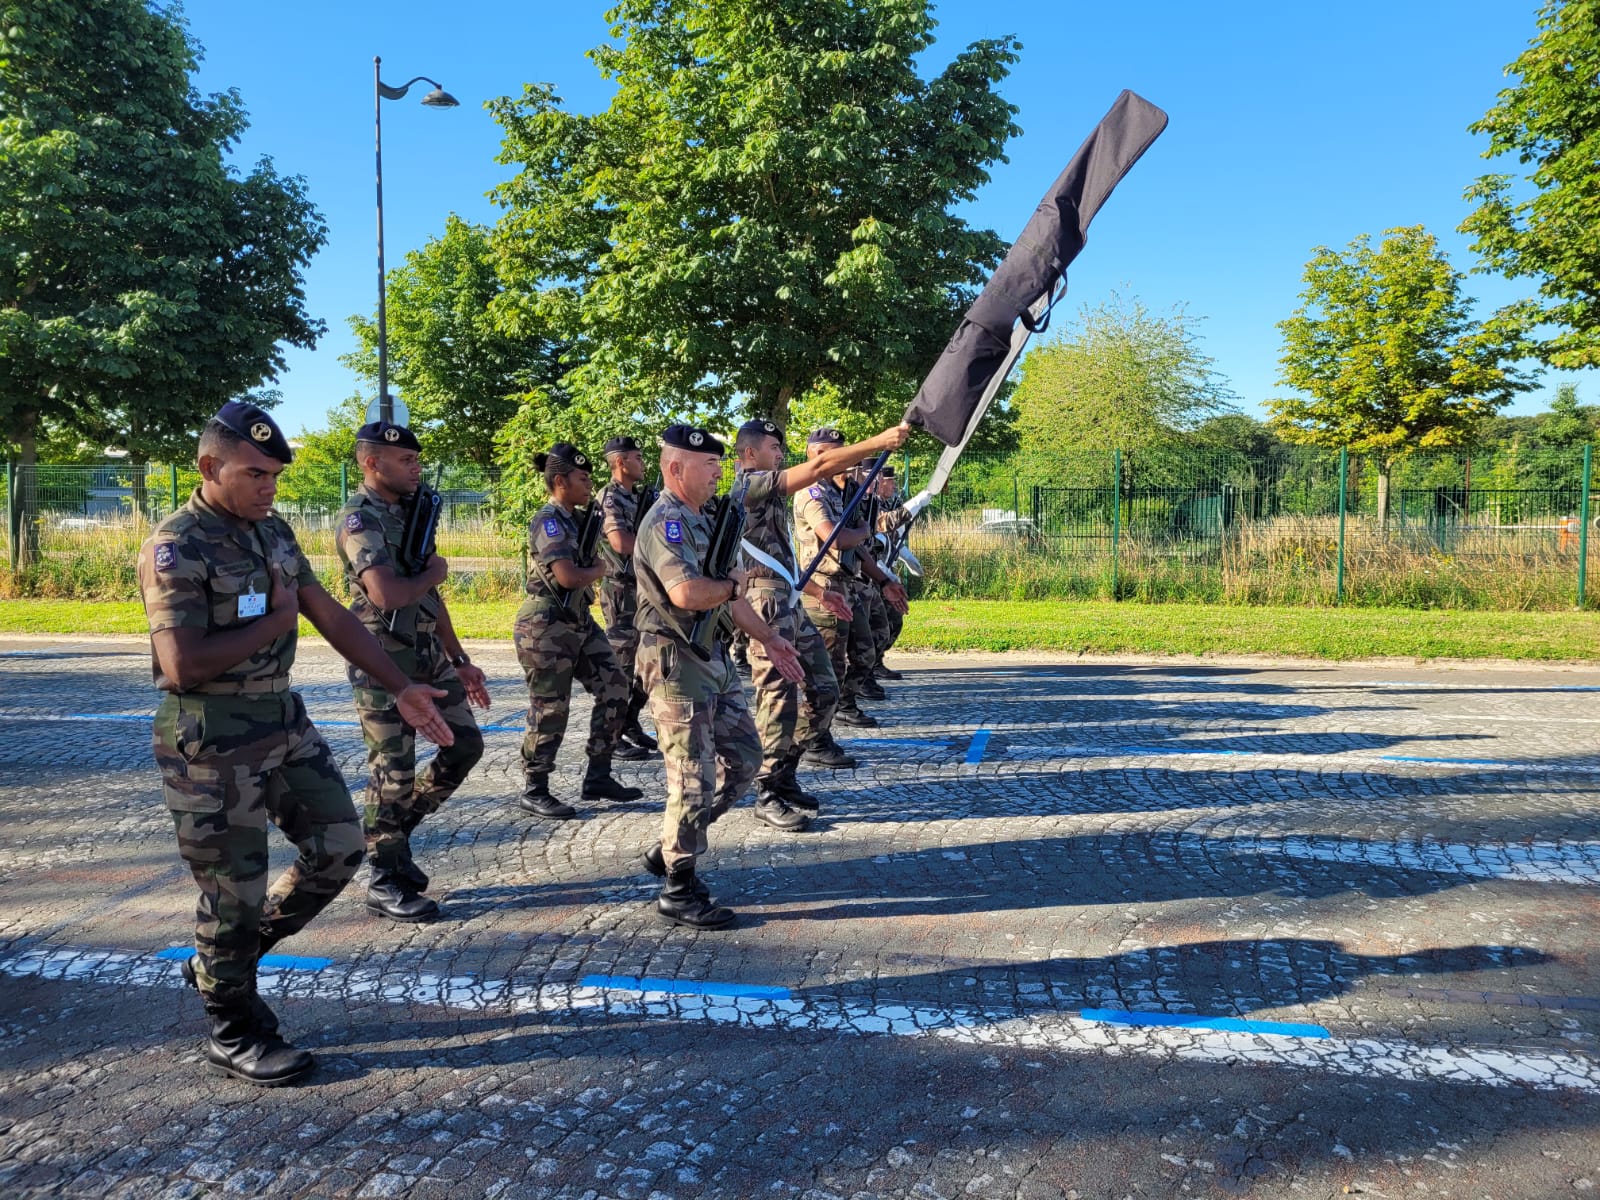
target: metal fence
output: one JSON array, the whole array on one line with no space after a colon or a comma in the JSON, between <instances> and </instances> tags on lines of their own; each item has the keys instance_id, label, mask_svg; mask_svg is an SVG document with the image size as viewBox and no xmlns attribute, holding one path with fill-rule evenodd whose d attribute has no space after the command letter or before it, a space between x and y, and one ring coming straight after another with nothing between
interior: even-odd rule
<instances>
[{"instance_id":1,"label":"metal fence","mask_svg":"<svg viewBox=\"0 0 1600 1200\"><path fill-rule=\"evenodd\" d=\"M1514 448L1490 454L1411 454L1393 465L1381 521L1379 463L1369 456L1276 445L1258 453L1179 446L1127 451L963 457L918 534L966 554L1004 553L1023 570L1028 560L1071 563L1103 573L1111 598L1125 594L1122 577L1161 566L1245 575L1309 564L1328 570L1332 602L1344 601L1349 571L1382 560L1393 570L1437 571L1440 564L1490 563L1513 573L1520 566L1566 579L1566 594L1582 606L1600 509L1590 447L1532 453ZM42 571L51 594L130 594L133 554L151 526L183 502L200 480L191 466L119 463L6 466L4 547L14 593L37 590ZM511 499L497 471L469 465L447 465L437 483L446 500L439 545L459 573L517 581L525 570L525 526L531 514ZM360 477L350 465L300 461L280 476L278 502L318 569L332 573L334 517ZM896 456L903 490L915 491L938 457L931 452Z\"/></svg>"}]
</instances>

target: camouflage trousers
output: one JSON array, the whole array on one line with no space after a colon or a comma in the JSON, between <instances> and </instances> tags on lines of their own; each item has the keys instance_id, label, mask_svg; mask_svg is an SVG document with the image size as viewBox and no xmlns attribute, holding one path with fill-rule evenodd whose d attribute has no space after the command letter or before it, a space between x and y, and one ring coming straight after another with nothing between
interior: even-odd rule
<instances>
[{"instance_id":1,"label":"camouflage trousers","mask_svg":"<svg viewBox=\"0 0 1600 1200\"><path fill-rule=\"evenodd\" d=\"M363 858L362 827L332 752L309 720L299 694L286 691L252 696L166 694L155 716L153 746L180 852L199 889L196 917L197 980L203 996L221 1003L236 1003L253 994L262 937L276 941L298 932L347 886ZM298 859L268 888L268 821L276 825L300 849Z\"/></svg>"},{"instance_id":2,"label":"camouflage trousers","mask_svg":"<svg viewBox=\"0 0 1600 1200\"><path fill-rule=\"evenodd\" d=\"M872 655L874 667L881 663L884 654L892 643L891 629L898 614L893 613L883 595L881 588L874 584L869 583L863 586L863 597L866 603L868 620L873 643Z\"/></svg>"},{"instance_id":3,"label":"camouflage trousers","mask_svg":"<svg viewBox=\"0 0 1600 1200\"><path fill-rule=\"evenodd\" d=\"M419 633L416 648L390 653L397 666L410 678L448 693L435 703L455 737L454 745L439 750L418 775L416 768L415 730L402 717L392 695L379 688L354 686L355 702L367 750L370 775L365 797L364 832L368 855L377 866L397 867L409 852L409 834L428 816L435 812L462 784L483 753L484 741L460 680L434 636Z\"/></svg>"},{"instance_id":4,"label":"camouflage trousers","mask_svg":"<svg viewBox=\"0 0 1600 1200\"><path fill-rule=\"evenodd\" d=\"M896 644L903 630L904 616L896 610L886 606L888 619L887 635L878 654L878 658L881 664L885 653Z\"/></svg>"},{"instance_id":5,"label":"camouflage trousers","mask_svg":"<svg viewBox=\"0 0 1600 1200\"><path fill-rule=\"evenodd\" d=\"M640 682L646 691L665 763L667 796L661 844L667 869L689 866L707 849L707 828L742 798L756 773L762 757L762 747L744 697L742 684L726 651L719 646L710 664L703 663L671 638L646 632L641 635L638 664Z\"/></svg>"},{"instance_id":6,"label":"camouflage trousers","mask_svg":"<svg viewBox=\"0 0 1600 1200\"><path fill-rule=\"evenodd\" d=\"M746 596L760 618L795 646L807 673L802 685L783 679L760 644L752 640L749 653L756 696L755 724L763 747L758 781L764 781L783 770L787 755L796 743L804 745L830 730L839 699L839 687L827 646L805 608L790 604L791 589L787 583L776 581L771 585L760 581L752 585Z\"/></svg>"},{"instance_id":7,"label":"camouflage trousers","mask_svg":"<svg viewBox=\"0 0 1600 1200\"><path fill-rule=\"evenodd\" d=\"M634 680L639 634L635 623L637 611L637 595L633 580L620 580L607 575L602 581L600 591L600 604L605 624L605 634L618 666L629 681Z\"/></svg>"},{"instance_id":8,"label":"camouflage trousers","mask_svg":"<svg viewBox=\"0 0 1600 1200\"><path fill-rule=\"evenodd\" d=\"M631 578L622 582L608 575L602 582L600 592L600 605L605 622L606 638L619 667L630 686L630 696L627 713L628 718L635 718L645 705L646 697L636 678L636 659L639 637L636 624L637 604L636 586Z\"/></svg>"},{"instance_id":9,"label":"camouflage trousers","mask_svg":"<svg viewBox=\"0 0 1600 1200\"><path fill-rule=\"evenodd\" d=\"M535 597L525 602L517 614L513 641L528 689L529 706L521 754L526 772L546 775L552 771L568 722L572 685L576 679L594 700L586 751L590 758L610 760L626 719L630 687L602 631L585 609L578 617L557 608L552 601Z\"/></svg>"},{"instance_id":10,"label":"camouflage trousers","mask_svg":"<svg viewBox=\"0 0 1600 1200\"><path fill-rule=\"evenodd\" d=\"M802 609L813 625L827 653L839 692L838 705L854 705L858 693L854 680L849 673L848 649L853 621L842 620L829 611L820 601L808 594L803 594L801 600ZM840 591L853 606L853 602L846 591ZM840 590L837 586L829 585L834 590Z\"/></svg>"},{"instance_id":11,"label":"camouflage trousers","mask_svg":"<svg viewBox=\"0 0 1600 1200\"><path fill-rule=\"evenodd\" d=\"M853 613L847 643L847 686L853 694L859 694L861 682L872 680L877 663L872 617L874 600L881 604L882 598L876 585L870 582L852 581L846 594Z\"/></svg>"}]
</instances>

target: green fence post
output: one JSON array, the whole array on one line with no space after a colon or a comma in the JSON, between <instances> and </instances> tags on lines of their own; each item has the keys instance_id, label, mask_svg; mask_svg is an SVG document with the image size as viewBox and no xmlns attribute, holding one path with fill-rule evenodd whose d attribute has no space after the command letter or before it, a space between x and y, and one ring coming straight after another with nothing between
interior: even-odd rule
<instances>
[{"instance_id":1,"label":"green fence post","mask_svg":"<svg viewBox=\"0 0 1600 1200\"><path fill-rule=\"evenodd\" d=\"M341 506L347 503L349 494L348 481L348 463L340 462L340 482Z\"/></svg>"},{"instance_id":2,"label":"green fence post","mask_svg":"<svg viewBox=\"0 0 1600 1200\"><path fill-rule=\"evenodd\" d=\"M10 570L14 576L18 568L19 556L18 535L16 515L17 511L16 502L17 470L15 462L7 458L6 526L8 542Z\"/></svg>"},{"instance_id":3,"label":"green fence post","mask_svg":"<svg viewBox=\"0 0 1600 1200\"><path fill-rule=\"evenodd\" d=\"M170 484L169 490L170 494L170 512L175 512L179 506L179 477L177 464L175 460L170 466L169 480Z\"/></svg>"},{"instance_id":4,"label":"green fence post","mask_svg":"<svg viewBox=\"0 0 1600 1200\"><path fill-rule=\"evenodd\" d=\"M1346 448L1341 448L1339 459L1339 514L1336 577L1336 604L1342 604L1344 595L1345 558L1348 468L1348 452Z\"/></svg>"},{"instance_id":5,"label":"green fence post","mask_svg":"<svg viewBox=\"0 0 1600 1200\"><path fill-rule=\"evenodd\" d=\"M1121 456L1119 449L1113 451L1113 519L1111 575L1111 599L1115 602L1118 598L1118 576L1120 529L1120 485L1121 473L1120 468Z\"/></svg>"},{"instance_id":6,"label":"green fence post","mask_svg":"<svg viewBox=\"0 0 1600 1200\"><path fill-rule=\"evenodd\" d=\"M1590 520L1590 496L1592 484L1592 445L1586 444L1584 448L1580 502L1579 556L1577 582L1577 606L1581 611L1585 604L1588 539Z\"/></svg>"}]
</instances>

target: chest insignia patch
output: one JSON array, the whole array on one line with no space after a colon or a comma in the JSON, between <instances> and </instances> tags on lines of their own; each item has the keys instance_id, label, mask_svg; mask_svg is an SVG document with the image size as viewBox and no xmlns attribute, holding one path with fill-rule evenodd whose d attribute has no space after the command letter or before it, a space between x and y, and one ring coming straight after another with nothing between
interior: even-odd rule
<instances>
[{"instance_id":1,"label":"chest insignia patch","mask_svg":"<svg viewBox=\"0 0 1600 1200\"><path fill-rule=\"evenodd\" d=\"M559 536L561 532L559 522L553 518L547 518L544 523L544 532L546 536L553 537Z\"/></svg>"},{"instance_id":2,"label":"chest insignia patch","mask_svg":"<svg viewBox=\"0 0 1600 1200\"><path fill-rule=\"evenodd\" d=\"M154 564L156 570L163 571L170 570L176 565L177 557L175 546L170 543L163 543L155 547L154 554Z\"/></svg>"},{"instance_id":3,"label":"chest insignia patch","mask_svg":"<svg viewBox=\"0 0 1600 1200\"><path fill-rule=\"evenodd\" d=\"M676 520L666 520L663 525L665 538L667 542L674 544L682 544L683 538L682 523Z\"/></svg>"},{"instance_id":4,"label":"chest insignia patch","mask_svg":"<svg viewBox=\"0 0 1600 1200\"><path fill-rule=\"evenodd\" d=\"M346 529L351 532L356 532L362 530L363 526L362 518L360 514L356 512L352 512L347 516L345 524Z\"/></svg>"}]
</instances>

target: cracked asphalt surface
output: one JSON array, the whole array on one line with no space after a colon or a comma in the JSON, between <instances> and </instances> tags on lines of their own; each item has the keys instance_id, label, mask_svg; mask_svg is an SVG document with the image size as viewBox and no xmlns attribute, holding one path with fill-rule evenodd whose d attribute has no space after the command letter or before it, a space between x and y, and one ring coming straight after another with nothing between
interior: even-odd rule
<instances>
[{"instance_id":1,"label":"cracked asphalt surface","mask_svg":"<svg viewBox=\"0 0 1600 1200\"><path fill-rule=\"evenodd\" d=\"M291 1038L319 1055L307 1085L265 1092L200 1071L201 1006L162 953L188 943L193 902L148 748L154 694L142 641L0 642L0 1181L0 1196L188 1196L837 1197L1411 1196L1548 1197L1591 1194L1600 1181L1600 669L1446 669L1298 664L1243 667L904 657L879 727L847 742L864 767L804 777L825 805L810 831L785 836L754 821L747 802L714 827L703 873L742 920L732 931L698 934L656 923L637 853L660 829L661 763L618 763L619 778L647 789L643 803L580 806L580 821L539 823L518 812L521 678L508 643L474 646L495 697L484 763L414 841L446 914L427 926L391 926L363 908L364 875L281 954L299 957L263 978ZM295 680L355 788L366 762L341 665L321 644L303 643ZM577 794L582 747L569 738L555 786ZM274 833L275 868L293 855Z\"/></svg>"}]
</instances>

